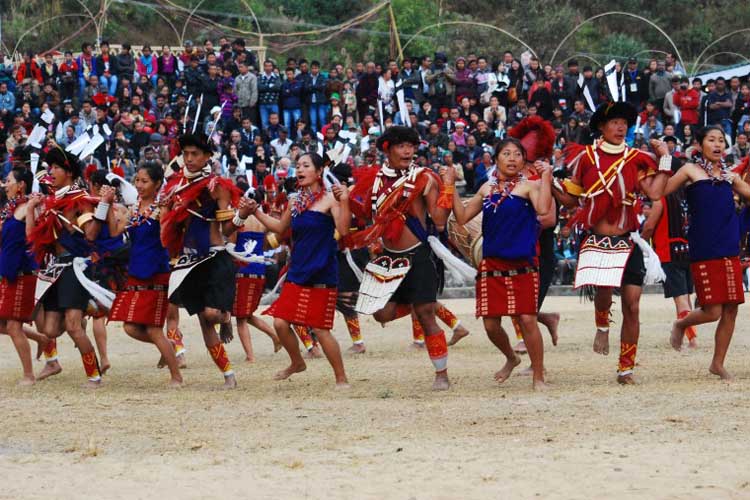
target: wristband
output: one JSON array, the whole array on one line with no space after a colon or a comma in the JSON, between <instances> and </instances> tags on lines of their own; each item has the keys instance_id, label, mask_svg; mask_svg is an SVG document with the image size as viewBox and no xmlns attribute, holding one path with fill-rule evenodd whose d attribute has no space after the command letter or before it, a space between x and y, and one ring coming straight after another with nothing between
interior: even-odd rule
<instances>
[{"instance_id":1,"label":"wristband","mask_svg":"<svg viewBox=\"0 0 750 500\"><path fill-rule=\"evenodd\" d=\"M110 207L110 203L105 203L107 202L100 201L97 205L94 212L94 218L100 221L106 221L108 212Z\"/></svg>"},{"instance_id":2,"label":"wristband","mask_svg":"<svg viewBox=\"0 0 750 500\"><path fill-rule=\"evenodd\" d=\"M672 159L671 155L662 155L659 160L658 170L661 172L672 172Z\"/></svg>"},{"instance_id":3,"label":"wristband","mask_svg":"<svg viewBox=\"0 0 750 500\"><path fill-rule=\"evenodd\" d=\"M236 212L232 220L233 225L237 227L243 227L247 219L246 218L242 218L239 216L239 212Z\"/></svg>"}]
</instances>

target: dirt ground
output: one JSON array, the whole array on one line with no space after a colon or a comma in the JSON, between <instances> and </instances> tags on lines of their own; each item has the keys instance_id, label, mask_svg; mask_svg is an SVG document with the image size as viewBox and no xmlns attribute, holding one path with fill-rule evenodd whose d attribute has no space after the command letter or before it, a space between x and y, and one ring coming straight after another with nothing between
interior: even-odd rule
<instances>
[{"instance_id":1,"label":"dirt ground","mask_svg":"<svg viewBox=\"0 0 750 500\"><path fill-rule=\"evenodd\" d=\"M544 308L563 312L560 344L553 349L547 337L545 359L552 391L533 394L529 377L515 376L500 386L491 377L502 361L473 317L473 299L447 300L473 333L450 351L449 364L453 387L448 393L430 393L432 370L426 353L410 349L410 322L403 319L384 330L369 317L362 322L368 353L344 358L352 387L347 392L334 391L331 370L324 358L308 362L308 371L285 382L274 382L271 375L288 361L283 351L274 355L268 338L258 332L252 333L258 362L246 365L238 340L228 346L240 386L235 392L216 391L222 379L201 344L196 322L182 318L189 350L183 390L166 389L168 373L156 369L157 349L130 339L114 324L110 329L110 356L113 366L102 389L90 393L78 388L84 379L80 359L67 337L59 343L64 372L31 388L15 388L21 369L8 336L0 340L0 499L142 498L375 499L582 498L750 498L750 462L748 450L750 311L742 306L728 365L739 380L724 385L707 373L712 347L712 326L699 329L700 348L688 354L674 353L667 344L673 305L653 294L643 299L637 387L620 387L615 383L616 353L604 358L591 352L593 308L573 297L551 297ZM340 316L334 330L344 349L351 344Z\"/></svg>"}]
</instances>

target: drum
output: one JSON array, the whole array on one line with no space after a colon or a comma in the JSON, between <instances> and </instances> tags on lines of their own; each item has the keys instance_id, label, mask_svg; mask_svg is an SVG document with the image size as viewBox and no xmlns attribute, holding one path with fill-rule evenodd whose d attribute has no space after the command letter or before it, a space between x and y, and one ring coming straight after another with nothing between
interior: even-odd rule
<instances>
[{"instance_id":1,"label":"drum","mask_svg":"<svg viewBox=\"0 0 750 500\"><path fill-rule=\"evenodd\" d=\"M458 250L464 258L477 269L482 259L482 214L481 212L465 225L459 225L456 220L453 214L450 215L447 225L448 236L449 240Z\"/></svg>"}]
</instances>

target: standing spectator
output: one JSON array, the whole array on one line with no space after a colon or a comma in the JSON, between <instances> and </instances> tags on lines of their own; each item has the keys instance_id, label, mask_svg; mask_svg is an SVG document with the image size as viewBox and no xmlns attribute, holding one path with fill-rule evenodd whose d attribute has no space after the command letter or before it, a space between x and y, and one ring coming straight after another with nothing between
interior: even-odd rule
<instances>
[{"instance_id":1,"label":"standing spectator","mask_svg":"<svg viewBox=\"0 0 750 500\"><path fill-rule=\"evenodd\" d=\"M281 103L283 111L284 124L288 129L293 130L296 126L297 121L302 117L302 96L304 87L303 83L295 78L294 69L290 67L285 70L286 78L281 87Z\"/></svg>"},{"instance_id":2,"label":"standing spectator","mask_svg":"<svg viewBox=\"0 0 750 500\"><path fill-rule=\"evenodd\" d=\"M732 103L731 94L727 91L726 80L722 77L718 77L715 82L715 90L708 94L706 102L708 110L707 113L707 125L717 125L721 126L727 135L732 136L732 123L731 119Z\"/></svg>"},{"instance_id":3,"label":"standing spectator","mask_svg":"<svg viewBox=\"0 0 750 500\"><path fill-rule=\"evenodd\" d=\"M744 124L750 120L750 82L744 82L740 88L740 93L736 100L732 116L733 123L735 124L735 128L738 132L742 131Z\"/></svg>"},{"instance_id":4,"label":"standing spectator","mask_svg":"<svg viewBox=\"0 0 750 500\"><path fill-rule=\"evenodd\" d=\"M669 123L676 124L680 118L678 109L676 105L675 98L680 87L680 76L674 75L671 81L671 88L665 95L663 107L663 123L665 124Z\"/></svg>"},{"instance_id":5,"label":"standing spectator","mask_svg":"<svg viewBox=\"0 0 750 500\"><path fill-rule=\"evenodd\" d=\"M477 98L477 88L473 73L467 66L465 57L458 57L456 60L455 83L456 87L455 93L457 102L460 102L463 97L471 98L472 97Z\"/></svg>"},{"instance_id":6,"label":"standing spectator","mask_svg":"<svg viewBox=\"0 0 750 500\"><path fill-rule=\"evenodd\" d=\"M656 71L651 74L649 82L649 99L653 102L662 114L664 111L664 99L666 95L672 88L672 74L666 71L666 66L664 61L658 61L656 64Z\"/></svg>"},{"instance_id":7,"label":"standing spectator","mask_svg":"<svg viewBox=\"0 0 750 500\"><path fill-rule=\"evenodd\" d=\"M179 69L177 58L172 54L169 46L163 45L161 56L159 57L157 67L158 71L158 75L164 79L167 85L171 88L173 86L178 74Z\"/></svg>"},{"instance_id":8,"label":"standing spectator","mask_svg":"<svg viewBox=\"0 0 750 500\"><path fill-rule=\"evenodd\" d=\"M644 101L648 100L649 84L649 80L638 67L638 61L634 58L630 58L627 63L627 67L623 72L624 86L626 101L640 110Z\"/></svg>"},{"instance_id":9,"label":"standing spectator","mask_svg":"<svg viewBox=\"0 0 750 500\"><path fill-rule=\"evenodd\" d=\"M599 80L594 77L592 66L585 66L583 69L583 77L584 77L582 86L580 90L580 97L584 97L584 89L588 89L590 95L593 102L594 108L593 112L598 106L601 101L601 88ZM584 101L588 103L588 99Z\"/></svg>"},{"instance_id":10,"label":"standing spectator","mask_svg":"<svg viewBox=\"0 0 750 500\"><path fill-rule=\"evenodd\" d=\"M249 64L246 62L239 63L239 73L235 79L234 86L235 93L238 98L238 103L242 111L242 117L254 119L256 114L255 106L258 100L258 85L256 76L250 70Z\"/></svg>"},{"instance_id":11,"label":"standing spectator","mask_svg":"<svg viewBox=\"0 0 750 500\"><path fill-rule=\"evenodd\" d=\"M417 70L412 67L413 63L411 59L408 58L403 61L403 67L398 75L398 81L403 85L405 98L415 103L422 102L423 96L421 86L421 76L418 70Z\"/></svg>"},{"instance_id":12,"label":"standing spectator","mask_svg":"<svg viewBox=\"0 0 750 500\"><path fill-rule=\"evenodd\" d=\"M218 75L218 69L216 65L210 64L208 67L208 75L202 79L202 88L201 92L203 97L202 114L214 108L220 106L220 98L219 94L223 89L219 88L219 83L220 79Z\"/></svg>"},{"instance_id":13,"label":"standing spectator","mask_svg":"<svg viewBox=\"0 0 750 500\"><path fill-rule=\"evenodd\" d=\"M439 108L453 106L455 103L455 84L456 82L454 70L447 65L447 57L442 53L436 53L434 67L426 72L425 80L429 85L429 97L433 107Z\"/></svg>"},{"instance_id":14,"label":"standing spectator","mask_svg":"<svg viewBox=\"0 0 750 500\"><path fill-rule=\"evenodd\" d=\"M62 99L64 100L68 99L72 100L75 95L76 82L78 81L78 67L77 63L74 59L71 51L66 51L64 55L64 61L59 67L59 87Z\"/></svg>"},{"instance_id":15,"label":"standing spectator","mask_svg":"<svg viewBox=\"0 0 750 500\"><path fill-rule=\"evenodd\" d=\"M305 81L304 88L306 99L309 109L309 115L311 127L314 132L320 131L325 124L327 115L326 78L320 72L320 63L317 61L313 61L310 65L310 72Z\"/></svg>"},{"instance_id":16,"label":"standing spectator","mask_svg":"<svg viewBox=\"0 0 750 500\"><path fill-rule=\"evenodd\" d=\"M380 117L383 122L388 118L392 118L396 107L395 104L395 85L391 77L391 69L385 69L378 80L378 98L382 105L383 115L385 116Z\"/></svg>"},{"instance_id":17,"label":"standing spectator","mask_svg":"<svg viewBox=\"0 0 750 500\"><path fill-rule=\"evenodd\" d=\"M565 81L567 82L568 94L568 105L570 108L572 104L576 99L578 95L578 90L579 68L578 62L575 58L568 61L568 72L565 76Z\"/></svg>"},{"instance_id":18,"label":"standing spectator","mask_svg":"<svg viewBox=\"0 0 750 500\"><path fill-rule=\"evenodd\" d=\"M265 60L263 66L263 72L258 79L258 99L260 114L261 126L264 131L270 126L269 118L272 113L279 114L279 98L281 87L281 83L279 77L274 72L274 66L271 60Z\"/></svg>"},{"instance_id":19,"label":"standing spectator","mask_svg":"<svg viewBox=\"0 0 750 500\"><path fill-rule=\"evenodd\" d=\"M117 59L116 66L118 78L121 82L125 77L131 82L135 73L135 61L131 51L131 45L128 43L123 43L120 51L116 58Z\"/></svg>"},{"instance_id":20,"label":"standing spectator","mask_svg":"<svg viewBox=\"0 0 750 500\"><path fill-rule=\"evenodd\" d=\"M16 107L16 102L14 94L8 90L8 82L0 82L0 118L5 125L6 129L10 128L13 121L14 114Z\"/></svg>"},{"instance_id":21,"label":"standing spectator","mask_svg":"<svg viewBox=\"0 0 750 500\"><path fill-rule=\"evenodd\" d=\"M370 61L365 66L366 70L364 74L359 78L356 91L358 118L361 123L372 108L372 110L377 109L378 85L378 76L375 70L375 64Z\"/></svg>"},{"instance_id":22,"label":"standing spectator","mask_svg":"<svg viewBox=\"0 0 750 500\"><path fill-rule=\"evenodd\" d=\"M23 59L17 69L16 77L17 85L20 86L26 83L30 83L35 93L39 92L41 84L43 83L41 70L34 59L32 52L28 52L23 55Z\"/></svg>"},{"instance_id":23,"label":"standing spectator","mask_svg":"<svg viewBox=\"0 0 750 500\"><path fill-rule=\"evenodd\" d=\"M40 68L42 75L43 81L47 82L51 80L55 85L57 83L59 76L59 70L58 66L54 61L51 53L46 53L44 56L44 61Z\"/></svg>"},{"instance_id":24,"label":"standing spectator","mask_svg":"<svg viewBox=\"0 0 750 500\"><path fill-rule=\"evenodd\" d=\"M119 70L117 66L117 58L110 54L110 47L108 41L105 40L100 43L100 49L101 53L96 59L96 65L99 71L99 84L107 86L109 94L112 96L116 95L117 91Z\"/></svg>"},{"instance_id":25,"label":"standing spectator","mask_svg":"<svg viewBox=\"0 0 750 500\"><path fill-rule=\"evenodd\" d=\"M98 70L96 64L96 60L93 54L93 45L87 41L82 44L82 53L76 60L78 68L79 97L79 101L83 101L86 86L89 81L91 76L98 76Z\"/></svg>"},{"instance_id":26,"label":"standing spectator","mask_svg":"<svg viewBox=\"0 0 750 500\"><path fill-rule=\"evenodd\" d=\"M691 128L691 135L695 135L699 120L700 95L695 89L689 86L689 79L684 75L680 80L679 88L675 93L673 98L675 106L680 110L681 119L679 124L676 127L680 139L684 141L684 129L686 125Z\"/></svg>"},{"instance_id":27,"label":"standing spectator","mask_svg":"<svg viewBox=\"0 0 750 500\"><path fill-rule=\"evenodd\" d=\"M490 75L492 75L492 68L488 65L486 57L480 56L477 60L477 69L473 76L476 87L476 94L479 98L480 103L484 105L489 104L489 100L492 95L488 93L485 98L483 95L488 91Z\"/></svg>"},{"instance_id":28,"label":"standing spectator","mask_svg":"<svg viewBox=\"0 0 750 500\"><path fill-rule=\"evenodd\" d=\"M151 83L154 88L157 82L158 74L158 61L157 57L153 55L151 47L148 45L144 45L142 49L142 55L136 59L136 70L139 77L147 77Z\"/></svg>"},{"instance_id":29,"label":"standing spectator","mask_svg":"<svg viewBox=\"0 0 750 500\"><path fill-rule=\"evenodd\" d=\"M735 143L731 150L731 154L733 158L735 165L739 163L747 157L750 150L750 146L748 143L748 136L745 132L740 131L737 135Z\"/></svg>"}]
</instances>

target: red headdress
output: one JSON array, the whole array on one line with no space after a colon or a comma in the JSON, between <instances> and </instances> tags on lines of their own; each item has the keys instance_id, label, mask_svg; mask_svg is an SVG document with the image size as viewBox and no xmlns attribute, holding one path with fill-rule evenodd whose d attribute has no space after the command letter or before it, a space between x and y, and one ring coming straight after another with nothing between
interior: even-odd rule
<instances>
[{"instance_id":1,"label":"red headdress","mask_svg":"<svg viewBox=\"0 0 750 500\"><path fill-rule=\"evenodd\" d=\"M539 159L549 159L552 155L556 135L552 124L539 116L531 116L525 118L508 131L508 135L520 140L526 151L526 155L527 161L533 162Z\"/></svg>"}]
</instances>

